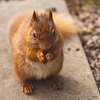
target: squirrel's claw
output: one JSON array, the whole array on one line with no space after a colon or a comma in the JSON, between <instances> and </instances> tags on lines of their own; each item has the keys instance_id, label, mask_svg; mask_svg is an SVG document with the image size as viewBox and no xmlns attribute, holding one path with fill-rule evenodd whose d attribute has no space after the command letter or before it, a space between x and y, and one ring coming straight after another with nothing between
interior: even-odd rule
<instances>
[{"instance_id":1,"label":"squirrel's claw","mask_svg":"<svg viewBox=\"0 0 100 100\"><path fill-rule=\"evenodd\" d=\"M48 63L49 62L53 59L53 55L50 50L46 55L46 59Z\"/></svg>"},{"instance_id":2,"label":"squirrel's claw","mask_svg":"<svg viewBox=\"0 0 100 100\"><path fill-rule=\"evenodd\" d=\"M50 88L52 85L53 89L62 89L63 88L62 83L61 81L53 78L49 79L46 80Z\"/></svg>"},{"instance_id":3,"label":"squirrel's claw","mask_svg":"<svg viewBox=\"0 0 100 100\"><path fill-rule=\"evenodd\" d=\"M41 63L46 64L48 62L49 62L53 59L53 55L51 51L49 51L45 54L40 50L38 50L37 57Z\"/></svg>"},{"instance_id":4,"label":"squirrel's claw","mask_svg":"<svg viewBox=\"0 0 100 100\"><path fill-rule=\"evenodd\" d=\"M27 80L28 81L24 81L22 84L22 90L25 94L29 94L33 93L34 87L31 81Z\"/></svg>"},{"instance_id":5,"label":"squirrel's claw","mask_svg":"<svg viewBox=\"0 0 100 100\"><path fill-rule=\"evenodd\" d=\"M37 57L41 63L46 64L47 62L46 58L45 57L45 56L41 50L38 50Z\"/></svg>"},{"instance_id":6,"label":"squirrel's claw","mask_svg":"<svg viewBox=\"0 0 100 100\"><path fill-rule=\"evenodd\" d=\"M41 63L46 64L47 62L47 61L44 56L40 56L39 60L40 60Z\"/></svg>"}]
</instances>

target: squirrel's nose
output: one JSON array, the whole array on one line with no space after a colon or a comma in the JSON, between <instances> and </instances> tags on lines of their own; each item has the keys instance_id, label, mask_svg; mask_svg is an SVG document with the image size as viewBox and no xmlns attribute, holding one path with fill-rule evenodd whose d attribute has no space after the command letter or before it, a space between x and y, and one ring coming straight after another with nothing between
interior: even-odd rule
<instances>
[{"instance_id":1,"label":"squirrel's nose","mask_svg":"<svg viewBox=\"0 0 100 100\"><path fill-rule=\"evenodd\" d=\"M47 53L50 48L51 48L51 44L49 43L43 43L45 42L39 44L39 48L45 53Z\"/></svg>"},{"instance_id":2,"label":"squirrel's nose","mask_svg":"<svg viewBox=\"0 0 100 100\"><path fill-rule=\"evenodd\" d=\"M45 56L48 52L48 50L42 50L42 51Z\"/></svg>"}]
</instances>

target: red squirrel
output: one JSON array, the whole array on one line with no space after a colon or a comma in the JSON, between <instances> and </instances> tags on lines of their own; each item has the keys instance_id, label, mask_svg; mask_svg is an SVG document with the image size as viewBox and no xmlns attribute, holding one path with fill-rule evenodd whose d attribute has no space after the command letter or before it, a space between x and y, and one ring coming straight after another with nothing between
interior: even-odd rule
<instances>
[{"instance_id":1,"label":"red squirrel","mask_svg":"<svg viewBox=\"0 0 100 100\"><path fill-rule=\"evenodd\" d=\"M77 32L77 28L73 23L73 21L66 18L58 14L54 14L54 17L51 11L48 11L48 13L37 13L34 11L32 12L27 12L18 14L14 17L9 26L9 30L8 30L10 45L12 50L13 58L14 70L17 76L22 82L22 91L26 94L31 94L34 90L34 86L32 82L32 78L33 80L34 78L38 80L43 79L45 79L49 86L53 86L54 89L60 89L63 87L61 81L54 78L49 78L52 76L54 76L60 72L62 68L63 64L63 38L62 34L65 33L65 34L70 33L75 33Z\"/></svg>"}]
</instances>

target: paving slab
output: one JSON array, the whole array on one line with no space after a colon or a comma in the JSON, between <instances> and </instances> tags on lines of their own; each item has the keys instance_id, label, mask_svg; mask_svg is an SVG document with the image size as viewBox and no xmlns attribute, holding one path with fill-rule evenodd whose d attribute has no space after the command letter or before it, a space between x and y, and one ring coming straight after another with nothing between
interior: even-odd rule
<instances>
[{"instance_id":1,"label":"paving slab","mask_svg":"<svg viewBox=\"0 0 100 100\"><path fill-rule=\"evenodd\" d=\"M21 83L16 77L13 70L12 59L11 52L8 46L7 39L7 31L8 23L12 16L16 13L20 11L31 10L35 9L36 10L44 10L51 7L56 7L59 13L68 13L66 5L64 1L65 0L22 0L18 1L12 0L13 1L6 2L4 1L0 2L0 100L100 100L99 97L99 93L94 79L90 68L86 57L84 52L79 38L77 34L66 36L64 42L64 61L63 68L58 77L59 78L63 81L64 85L63 89L61 90L54 90L51 88L49 88L47 84L43 81L36 81L34 82L36 89L33 95L29 96L24 94L21 90Z\"/></svg>"}]
</instances>

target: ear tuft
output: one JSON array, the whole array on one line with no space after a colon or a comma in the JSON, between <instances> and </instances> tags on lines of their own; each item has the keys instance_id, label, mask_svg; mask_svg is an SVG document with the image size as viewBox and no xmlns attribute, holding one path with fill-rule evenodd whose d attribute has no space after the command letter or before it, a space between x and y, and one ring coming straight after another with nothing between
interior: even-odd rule
<instances>
[{"instance_id":1,"label":"ear tuft","mask_svg":"<svg viewBox=\"0 0 100 100\"><path fill-rule=\"evenodd\" d=\"M52 13L50 9L48 15L48 16L51 21L52 19Z\"/></svg>"},{"instance_id":2,"label":"ear tuft","mask_svg":"<svg viewBox=\"0 0 100 100\"><path fill-rule=\"evenodd\" d=\"M33 17L32 15L34 22L36 19L36 13L37 12L33 11Z\"/></svg>"},{"instance_id":3,"label":"ear tuft","mask_svg":"<svg viewBox=\"0 0 100 100\"><path fill-rule=\"evenodd\" d=\"M36 13L37 12L33 11L32 18L31 19L30 26L32 26L33 22L36 21L37 17Z\"/></svg>"}]
</instances>

